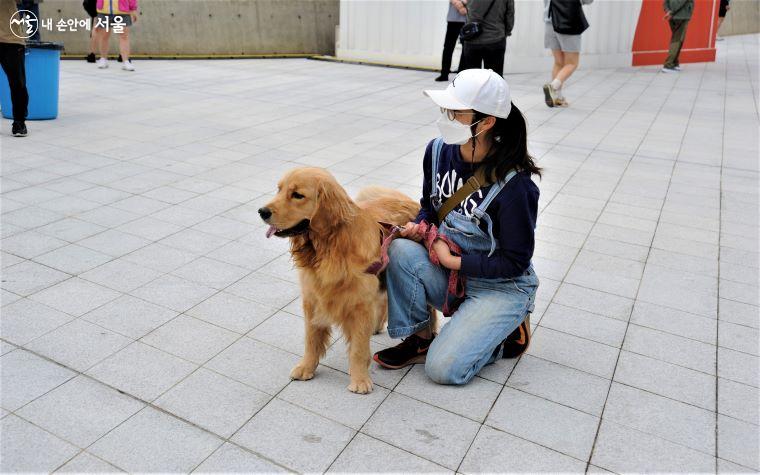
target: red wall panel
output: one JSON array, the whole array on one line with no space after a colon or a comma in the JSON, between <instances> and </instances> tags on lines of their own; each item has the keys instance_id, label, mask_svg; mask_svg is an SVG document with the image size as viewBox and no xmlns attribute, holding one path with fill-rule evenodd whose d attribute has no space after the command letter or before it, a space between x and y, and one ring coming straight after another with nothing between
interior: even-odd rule
<instances>
[{"instance_id":1,"label":"red wall panel","mask_svg":"<svg viewBox=\"0 0 760 475\"><path fill-rule=\"evenodd\" d=\"M642 0L642 4L633 44L633 66L663 64L666 57L671 34L668 22L664 19L663 0ZM718 14L719 0L695 0L694 12L688 26L685 41L680 56L680 63L715 61L715 40Z\"/></svg>"}]
</instances>

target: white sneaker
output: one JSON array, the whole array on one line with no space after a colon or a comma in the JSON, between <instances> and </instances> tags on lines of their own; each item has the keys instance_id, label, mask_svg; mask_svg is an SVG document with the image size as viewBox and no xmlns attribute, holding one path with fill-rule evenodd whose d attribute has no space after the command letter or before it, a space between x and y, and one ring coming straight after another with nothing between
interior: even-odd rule
<instances>
[{"instance_id":1,"label":"white sneaker","mask_svg":"<svg viewBox=\"0 0 760 475\"><path fill-rule=\"evenodd\" d=\"M676 73L679 71L675 68L673 68L663 67L661 70L662 72L667 73Z\"/></svg>"},{"instance_id":2,"label":"white sneaker","mask_svg":"<svg viewBox=\"0 0 760 475\"><path fill-rule=\"evenodd\" d=\"M122 70L129 71L135 71L135 68L131 62L132 61L124 61L122 65Z\"/></svg>"},{"instance_id":3,"label":"white sneaker","mask_svg":"<svg viewBox=\"0 0 760 475\"><path fill-rule=\"evenodd\" d=\"M97 67L100 69L104 69L108 68L108 60L105 58L99 58L97 62Z\"/></svg>"}]
</instances>

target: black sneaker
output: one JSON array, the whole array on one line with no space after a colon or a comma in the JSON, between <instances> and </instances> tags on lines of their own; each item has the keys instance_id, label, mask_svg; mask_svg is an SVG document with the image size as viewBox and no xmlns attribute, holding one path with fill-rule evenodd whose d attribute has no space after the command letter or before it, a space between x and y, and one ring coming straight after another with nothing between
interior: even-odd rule
<instances>
[{"instance_id":1,"label":"black sneaker","mask_svg":"<svg viewBox=\"0 0 760 475\"><path fill-rule=\"evenodd\" d=\"M399 344L393 347L382 350L374 354L373 359L380 365L389 369L399 369L409 365L425 362L427 352L434 337L430 339L425 339L413 334L405 339Z\"/></svg>"},{"instance_id":2,"label":"black sneaker","mask_svg":"<svg viewBox=\"0 0 760 475\"><path fill-rule=\"evenodd\" d=\"M516 358L525 352L529 347L531 335L530 332L530 315L528 315L522 323L502 342L503 348L503 358Z\"/></svg>"},{"instance_id":3,"label":"black sneaker","mask_svg":"<svg viewBox=\"0 0 760 475\"><path fill-rule=\"evenodd\" d=\"M27 136L28 132L24 122L13 122L12 127L12 135L15 137L23 137Z\"/></svg>"},{"instance_id":4,"label":"black sneaker","mask_svg":"<svg viewBox=\"0 0 760 475\"><path fill-rule=\"evenodd\" d=\"M95 63L96 61L96 57L95 53L89 53L85 58L88 63Z\"/></svg>"},{"instance_id":5,"label":"black sneaker","mask_svg":"<svg viewBox=\"0 0 760 475\"><path fill-rule=\"evenodd\" d=\"M436 83L437 82L448 82L448 74L442 74L435 78Z\"/></svg>"},{"instance_id":6,"label":"black sneaker","mask_svg":"<svg viewBox=\"0 0 760 475\"><path fill-rule=\"evenodd\" d=\"M123 62L123 59L121 54L119 54L117 60L117 62L121 62L119 63Z\"/></svg>"}]
</instances>

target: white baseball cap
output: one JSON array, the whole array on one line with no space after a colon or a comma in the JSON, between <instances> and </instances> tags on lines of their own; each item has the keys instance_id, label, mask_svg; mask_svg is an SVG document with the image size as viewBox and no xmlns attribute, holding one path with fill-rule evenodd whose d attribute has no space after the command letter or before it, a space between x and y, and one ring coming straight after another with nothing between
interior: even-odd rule
<instances>
[{"instance_id":1,"label":"white baseball cap","mask_svg":"<svg viewBox=\"0 0 760 475\"><path fill-rule=\"evenodd\" d=\"M506 118L511 112L511 96L508 84L503 78L490 69L469 69L460 72L445 90L425 90L424 94L430 98L440 107L451 110L463 110L472 109L482 113L501 118Z\"/></svg>"}]
</instances>

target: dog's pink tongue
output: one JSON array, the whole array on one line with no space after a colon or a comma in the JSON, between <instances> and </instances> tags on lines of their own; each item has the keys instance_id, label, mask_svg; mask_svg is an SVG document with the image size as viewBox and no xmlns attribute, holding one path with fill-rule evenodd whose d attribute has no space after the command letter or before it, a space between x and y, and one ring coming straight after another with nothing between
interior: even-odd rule
<instances>
[{"instance_id":1,"label":"dog's pink tongue","mask_svg":"<svg viewBox=\"0 0 760 475\"><path fill-rule=\"evenodd\" d=\"M270 225L266 232L266 237L269 238L277 231L277 228L274 226Z\"/></svg>"}]
</instances>

